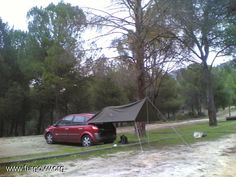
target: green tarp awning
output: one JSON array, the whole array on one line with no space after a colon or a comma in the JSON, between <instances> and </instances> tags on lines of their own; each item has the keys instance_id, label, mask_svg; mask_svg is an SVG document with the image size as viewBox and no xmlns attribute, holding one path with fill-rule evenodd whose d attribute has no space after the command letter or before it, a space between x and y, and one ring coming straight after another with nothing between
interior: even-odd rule
<instances>
[{"instance_id":1,"label":"green tarp awning","mask_svg":"<svg viewBox=\"0 0 236 177\"><path fill-rule=\"evenodd\" d=\"M154 107L149 98L145 98L142 100L138 101L128 104L119 106L115 106L105 107L102 111L97 114L91 119L90 118L89 123L97 123L116 122L152 122L160 120L158 114L159 116L159 114L158 110Z\"/></svg>"}]
</instances>

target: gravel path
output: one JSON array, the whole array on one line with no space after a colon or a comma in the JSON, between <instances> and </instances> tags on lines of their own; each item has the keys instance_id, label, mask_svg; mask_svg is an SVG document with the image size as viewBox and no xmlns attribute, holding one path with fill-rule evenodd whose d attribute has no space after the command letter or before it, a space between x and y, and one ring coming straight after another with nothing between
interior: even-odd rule
<instances>
[{"instance_id":1,"label":"gravel path","mask_svg":"<svg viewBox=\"0 0 236 177\"><path fill-rule=\"evenodd\" d=\"M87 177L101 177L99 176L108 177L112 176L115 177L157 177L227 177L236 177L236 169L233 167L236 163L236 135L229 135L217 141L195 143L191 147L185 146L178 146L166 149L154 150L141 152L139 151L121 152L104 157L98 157L85 160L76 160L58 164L64 167L65 172L40 172L36 173L32 172L25 175L26 176L63 176L76 177L80 176Z\"/></svg>"}]
</instances>

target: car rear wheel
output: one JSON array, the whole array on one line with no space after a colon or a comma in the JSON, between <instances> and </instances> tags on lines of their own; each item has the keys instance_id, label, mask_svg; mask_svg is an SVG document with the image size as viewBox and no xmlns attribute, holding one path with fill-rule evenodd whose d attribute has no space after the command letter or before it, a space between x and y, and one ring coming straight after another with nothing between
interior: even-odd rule
<instances>
[{"instance_id":1,"label":"car rear wheel","mask_svg":"<svg viewBox=\"0 0 236 177\"><path fill-rule=\"evenodd\" d=\"M83 147L88 147L92 145L93 143L92 138L88 135L84 135L82 138L81 142Z\"/></svg>"},{"instance_id":2,"label":"car rear wheel","mask_svg":"<svg viewBox=\"0 0 236 177\"><path fill-rule=\"evenodd\" d=\"M46 136L46 142L49 144L53 144L54 143L53 136L51 133L47 133Z\"/></svg>"}]
</instances>

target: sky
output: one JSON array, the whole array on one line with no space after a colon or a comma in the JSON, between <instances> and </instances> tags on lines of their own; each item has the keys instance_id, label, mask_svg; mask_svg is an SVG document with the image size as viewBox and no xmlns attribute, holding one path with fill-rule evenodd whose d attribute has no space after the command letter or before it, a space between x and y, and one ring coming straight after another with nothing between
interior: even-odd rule
<instances>
[{"instance_id":1,"label":"sky","mask_svg":"<svg viewBox=\"0 0 236 177\"><path fill-rule=\"evenodd\" d=\"M60 2L62 0L0 0L0 16L5 24L7 22L10 27L14 27L14 29L18 29L26 31L27 29L27 19L26 17L27 13L31 8L36 6L41 7L45 7L52 3L56 4ZM69 3L73 5L76 5L83 9L87 7L104 10L110 5L111 0L66 0L62 1L65 3ZM99 44L99 41L97 45L103 45L105 49L107 47L108 47L111 41L104 39ZM217 59L214 65L216 65L226 61L230 59L228 58L223 57L225 58ZM85 34L88 39L89 37L90 36L95 36L94 32L93 35L90 31L89 33ZM109 55L111 56L114 51L109 51ZM213 58L213 56L210 57Z\"/></svg>"},{"instance_id":2,"label":"sky","mask_svg":"<svg viewBox=\"0 0 236 177\"><path fill-rule=\"evenodd\" d=\"M0 16L5 24L7 22L10 27L14 26L14 29L20 29L26 31L27 29L27 21L26 17L27 13L31 8L36 6L41 7L45 7L52 3L56 4L60 2L62 0L0 0ZM99 9L103 9L107 7L110 3L110 0L65 0L62 2L73 4L71 5L76 5L82 8L85 7L95 8Z\"/></svg>"},{"instance_id":3,"label":"sky","mask_svg":"<svg viewBox=\"0 0 236 177\"><path fill-rule=\"evenodd\" d=\"M32 8L36 6L45 8L46 7L51 3L57 4L63 0L60 0L0 0L0 16L3 22L8 24L9 27L13 27L15 29L24 30L22 31L27 31L28 27L27 20L27 12ZM74 6L78 6L83 9L88 8L92 8L96 9L105 10L110 4L111 0L64 0L63 1L65 3L69 3ZM87 41L86 44L85 49L89 49L90 43L95 37L99 35L99 34L95 32L96 30L90 31L92 30L88 31L85 31L82 35L83 39ZM104 48L108 48L110 45L111 41L110 39L108 40L104 38L97 41L96 40L97 46L101 46ZM104 53L112 57L116 56L118 54L111 49L108 51L101 51L101 55Z\"/></svg>"}]
</instances>

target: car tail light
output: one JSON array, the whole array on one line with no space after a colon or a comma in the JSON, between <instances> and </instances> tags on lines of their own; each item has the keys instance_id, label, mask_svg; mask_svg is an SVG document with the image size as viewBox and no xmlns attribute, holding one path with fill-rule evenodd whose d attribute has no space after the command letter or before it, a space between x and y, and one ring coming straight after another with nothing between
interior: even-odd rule
<instances>
[{"instance_id":1,"label":"car tail light","mask_svg":"<svg viewBox=\"0 0 236 177\"><path fill-rule=\"evenodd\" d=\"M93 131L94 130L98 130L98 127L94 126L92 126Z\"/></svg>"}]
</instances>

